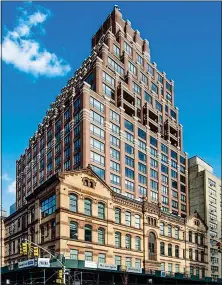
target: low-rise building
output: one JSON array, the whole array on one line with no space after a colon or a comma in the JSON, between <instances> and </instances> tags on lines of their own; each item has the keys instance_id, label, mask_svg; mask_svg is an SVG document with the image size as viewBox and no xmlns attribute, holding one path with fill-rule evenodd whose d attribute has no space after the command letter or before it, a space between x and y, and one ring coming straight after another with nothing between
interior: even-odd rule
<instances>
[{"instance_id":1,"label":"low-rise building","mask_svg":"<svg viewBox=\"0 0 222 285\"><path fill-rule=\"evenodd\" d=\"M60 173L53 176L27 197L27 204L13 215L6 219L7 234L6 239L6 262L11 265L20 260L19 245L22 238L26 236L31 241L50 251L54 255L63 255L69 259L74 259L139 268L143 268L147 271L154 270L162 270L169 274L176 272L198 274L201 278L207 274L207 243L206 236L207 226L196 212L185 219L180 217L161 212L160 206L149 202L132 199L114 191L88 167L87 169ZM40 257L49 257L47 253L41 250ZM192 232L192 240L188 238ZM23 232L20 231L23 225Z\"/></svg>"}]
</instances>

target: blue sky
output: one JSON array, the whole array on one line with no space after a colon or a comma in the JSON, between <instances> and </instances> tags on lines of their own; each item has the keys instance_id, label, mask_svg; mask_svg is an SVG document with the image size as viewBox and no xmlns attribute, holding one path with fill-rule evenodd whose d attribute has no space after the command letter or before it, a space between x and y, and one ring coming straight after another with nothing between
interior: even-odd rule
<instances>
[{"instance_id":1,"label":"blue sky","mask_svg":"<svg viewBox=\"0 0 222 285\"><path fill-rule=\"evenodd\" d=\"M31 3L15 2L2 2L3 49L2 80L2 186L3 209L9 210L9 206L15 201L15 163L28 145L28 140L35 132L39 123L41 123L46 111L50 104L60 92L61 88L66 85L67 81L90 53L91 49L91 38L112 10L114 4L118 4L125 19L130 19L133 29L138 29L142 37L149 39L151 51L151 61L156 62L159 70L166 72L168 78L175 80L175 102L179 109L179 120L184 128L184 149L190 157L197 154L214 167L215 174L221 177L221 108L220 93L221 62L220 53L221 48L220 29L220 3L214 2L97 2L35 2Z\"/></svg>"}]
</instances>

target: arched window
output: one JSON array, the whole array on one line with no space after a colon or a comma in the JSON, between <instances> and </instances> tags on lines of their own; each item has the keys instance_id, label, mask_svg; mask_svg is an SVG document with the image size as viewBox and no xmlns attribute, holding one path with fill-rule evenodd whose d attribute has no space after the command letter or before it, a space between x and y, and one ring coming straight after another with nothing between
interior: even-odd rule
<instances>
[{"instance_id":1,"label":"arched window","mask_svg":"<svg viewBox=\"0 0 222 285\"><path fill-rule=\"evenodd\" d=\"M125 222L127 226L131 226L131 213L127 211L125 213Z\"/></svg>"},{"instance_id":2,"label":"arched window","mask_svg":"<svg viewBox=\"0 0 222 285\"><path fill-rule=\"evenodd\" d=\"M125 244L127 249L131 249L131 235L127 234L125 238Z\"/></svg>"},{"instance_id":3,"label":"arched window","mask_svg":"<svg viewBox=\"0 0 222 285\"><path fill-rule=\"evenodd\" d=\"M152 231L149 235L149 242L148 246L149 252L149 260L156 260L156 238L154 233Z\"/></svg>"},{"instance_id":4,"label":"arched window","mask_svg":"<svg viewBox=\"0 0 222 285\"><path fill-rule=\"evenodd\" d=\"M165 246L164 242L161 242L160 245L160 255L165 255Z\"/></svg>"},{"instance_id":5,"label":"arched window","mask_svg":"<svg viewBox=\"0 0 222 285\"><path fill-rule=\"evenodd\" d=\"M177 227L175 227L175 239L179 239L179 228Z\"/></svg>"},{"instance_id":6,"label":"arched window","mask_svg":"<svg viewBox=\"0 0 222 285\"><path fill-rule=\"evenodd\" d=\"M176 245L175 248L175 257L179 258L179 246Z\"/></svg>"},{"instance_id":7,"label":"arched window","mask_svg":"<svg viewBox=\"0 0 222 285\"><path fill-rule=\"evenodd\" d=\"M160 224L160 234L163 235L164 235L164 223L162 221Z\"/></svg>"},{"instance_id":8,"label":"arched window","mask_svg":"<svg viewBox=\"0 0 222 285\"><path fill-rule=\"evenodd\" d=\"M135 227L139 229L140 227L140 216L139 215L135 215Z\"/></svg>"},{"instance_id":9,"label":"arched window","mask_svg":"<svg viewBox=\"0 0 222 285\"><path fill-rule=\"evenodd\" d=\"M89 199L85 199L84 204L84 211L85 215L91 216L92 214L92 201Z\"/></svg>"},{"instance_id":10,"label":"arched window","mask_svg":"<svg viewBox=\"0 0 222 285\"><path fill-rule=\"evenodd\" d=\"M92 226L90 225L85 225L85 241L93 242L92 241Z\"/></svg>"},{"instance_id":11,"label":"arched window","mask_svg":"<svg viewBox=\"0 0 222 285\"><path fill-rule=\"evenodd\" d=\"M103 228L99 228L98 231L98 243L100 244L104 244L105 242L105 230Z\"/></svg>"},{"instance_id":12,"label":"arched window","mask_svg":"<svg viewBox=\"0 0 222 285\"><path fill-rule=\"evenodd\" d=\"M139 251L141 250L141 238L140 237L136 237L135 242L135 249Z\"/></svg>"},{"instance_id":13,"label":"arched window","mask_svg":"<svg viewBox=\"0 0 222 285\"><path fill-rule=\"evenodd\" d=\"M105 205L103 203L99 202L98 205L98 217L102 219L105 219Z\"/></svg>"},{"instance_id":14,"label":"arched window","mask_svg":"<svg viewBox=\"0 0 222 285\"><path fill-rule=\"evenodd\" d=\"M172 229L171 225L168 225L168 236L171 237L172 235Z\"/></svg>"},{"instance_id":15,"label":"arched window","mask_svg":"<svg viewBox=\"0 0 222 285\"><path fill-rule=\"evenodd\" d=\"M192 242L192 232L190 230L188 234L189 234L189 242Z\"/></svg>"},{"instance_id":16,"label":"arched window","mask_svg":"<svg viewBox=\"0 0 222 285\"><path fill-rule=\"evenodd\" d=\"M121 223L121 210L118 208L116 208L115 211L115 222L119 224Z\"/></svg>"},{"instance_id":17,"label":"arched window","mask_svg":"<svg viewBox=\"0 0 222 285\"><path fill-rule=\"evenodd\" d=\"M119 232L115 232L115 246L118 248L122 247L121 246L121 233Z\"/></svg>"},{"instance_id":18,"label":"arched window","mask_svg":"<svg viewBox=\"0 0 222 285\"><path fill-rule=\"evenodd\" d=\"M70 194L69 199L70 207L70 211L75 212L79 211L78 210L78 200L77 195L73 194Z\"/></svg>"},{"instance_id":19,"label":"arched window","mask_svg":"<svg viewBox=\"0 0 222 285\"><path fill-rule=\"evenodd\" d=\"M191 247L189 250L189 259L192 260L193 258L193 253Z\"/></svg>"},{"instance_id":20,"label":"arched window","mask_svg":"<svg viewBox=\"0 0 222 285\"><path fill-rule=\"evenodd\" d=\"M72 221L70 221L70 239L78 239L78 224L76 222Z\"/></svg>"},{"instance_id":21,"label":"arched window","mask_svg":"<svg viewBox=\"0 0 222 285\"><path fill-rule=\"evenodd\" d=\"M172 256L172 245L170 244L168 244L168 256Z\"/></svg>"}]
</instances>

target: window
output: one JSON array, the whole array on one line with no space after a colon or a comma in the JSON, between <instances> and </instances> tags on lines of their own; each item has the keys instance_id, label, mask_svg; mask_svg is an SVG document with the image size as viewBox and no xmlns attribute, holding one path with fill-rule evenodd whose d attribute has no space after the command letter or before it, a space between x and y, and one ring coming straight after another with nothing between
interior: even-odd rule
<instances>
[{"instance_id":1,"label":"window","mask_svg":"<svg viewBox=\"0 0 222 285\"><path fill-rule=\"evenodd\" d=\"M150 166L154 168L158 168L158 161L152 158L150 158Z\"/></svg>"},{"instance_id":2,"label":"window","mask_svg":"<svg viewBox=\"0 0 222 285\"><path fill-rule=\"evenodd\" d=\"M150 176L155 179L158 179L158 175L157 171L156 171L152 169L150 169Z\"/></svg>"},{"instance_id":3,"label":"window","mask_svg":"<svg viewBox=\"0 0 222 285\"><path fill-rule=\"evenodd\" d=\"M93 261L93 256L92 252L85 252L85 261Z\"/></svg>"},{"instance_id":4,"label":"window","mask_svg":"<svg viewBox=\"0 0 222 285\"><path fill-rule=\"evenodd\" d=\"M172 229L171 225L168 225L168 236L171 237L172 235Z\"/></svg>"},{"instance_id":5,"label":"window","mask_svg":"<svg viewBox=\"0 0 222 285\"><path fill-rule=\"evenodd\" d=\"M198 233L195 233L195 243L198 244Z\"/></svg>"},{"instance_id":6,"label":"window","mask_svg":"<svg viewBox=\"0 0 222 285\"><path fill-rule=\"evenodd\" d=\"M168 195L168 187L163 185L161 185L161 189L162 193Z\"/></svg>"},{"instance_id":7,"label":"window","mask_svg":"<svg viewBox=\"0 0 222 285\"><path fill-rule=\"evenodd\" d=\"M127 234L126 235L125 240L125 244L127 249L131 249L131 235Z\"/></svg>"},{"instance_id":8,"label":"window","mask_svg":"<svg viewBox=\"0 0 222 285\"><path fill-rule=\"evenodd\" d=\"M126 263L125 263L127 267L131 267L132 265L132 261L131 257L126 257Z\"/></svg>"},{"instance_id":9,"label":"window","mask_svg":"<svg viewBox=\"0 0 222 285\"><path fill-rule=\"evenodd\" d=\"M177 172L173 170L171 170L171 177L176 179L177 177Z\"/></svg>"},{"instance_id":10,"label":"window","mask_svg":"<svg viewBox=\"0 0 222 285\"><path fill-rule=\"evenodd\" d=\"M113 49L114 55L116 55L118 57L120 57L120 50L115 44L113 45Z\"/></svg>"},{"instance_id":11,"label":"window","mask_svg":"<svg viewBox=\"0 0 222 285\"><path fill-rule=\"evenodd\" d=\"M146 154L142 153L143 152L138 151L138 159L142 161L146 162Z\"/></svg>"},{"instance_id":12,"label":"window","mask_svg":"<svg viewBox=\"0 0 222 285\"><path fill-rule=\"evenodd\" d=\"M120 146L120 140L114 136L110 135L110 143L115 146L119 148Z\"/></svg>"},{"instance_id":13,"label":"window","mask_svg":"<svg viewBox=\"0 0 222 285\"><path fill-rule=\"evenodd\" d=\"M131 213L127 211L125 213L125 222L127 226L131 226Z\"/></svg>"},{"instance_id":14,"label":"window","mask_svg":"<svg viewBox=\"0 0 222 285\"><path fill-rule=\"evenodd\" d=\"M203 246L204 244L204 237L202 233L200 236L200 245Z\"/></svg>"},{"instance_id":15,"label":"window","mask_svg":"<svg viewBox=\"0 0 222 285\"><path fill-rule=\"evenodd\" d=\"M147 184L147 180L146 176L144 176L140 174L139 173L138 179L139 177L139 183L146 185Z\"/></svg>"},{"instance_id":16,"label":"window","mask_svg":"<svg viewBox=\"0 0 222 285\"><path fill-rule=\"evenodd\" d=\"M105 205L103 203L99 202L98 205L98 217L102 219L105 219Z\"/></svg>"},{"instance_id":17,"label":"window","mask_svg":"<svg viewBox=\"0 0 222 285\"><path fill-rule=\"evenodd\" d=\"M146 92L144 92L144 100L147 101L151 106L152 104L152 96Z\"/></svg>"},{"instance_id":18,"label":"window","mask_svg":"<svg viewBox=\"0 0 222 285\"><path fill-rule=\"evenodd\" d=\"M116 175L111 173L110 176L110 181L111 183L116 185L120 185L120 177Z\"/></svg>"},{"instance_id":19,"label":"window","mask_svg":"<svg viewBox=\"0 0 222 285\"><path fill-rule=\"evenodd\" d=\"M160 235L164 235L164 223L162 221L160 224Z\"/></svg>"},{"instance_id":20,"label":"window","mask_svg":"<svg viewBox=\"0 0 222 285\"><path fill-rule=\"evenodd\" d=\"M176 160L177 160L177 153L172 150L171 151L171 157Z\"/></svg>"},{"instance_id":21,"label":"window","mask_svg":"<svg viewBox=\"0 0 222 285\"><path fill-rule=\"evenodd\" d=\"M139 194L143 196L146 196L147 194L147 189L146 188L139 185L138 187L139 189Z\"/></svg>"},{"instance_id":22,"label":"window","mask_svg":"<svg viewBox=\"0 0 222 285\"><path fill-rule=\"evenodd\" d=\"M148 85L148 79L142 72L141 74L141 81L147 85Z\"/></svg>"},{"instance_id":23,"label":"window","mask_svg":"<svg viewBox=\"0 0 222 285\"><path fill-rule=\"evenodd\" d=\"M158 193L151 191L151 198L153 201L157 201L158 199Z\"/></svg>"},{"instance_id":24,"label":"window","mask_svg":"<svg viewBox=\"0 0 222 285\"><path fill-rule=\"evenodd\" d=\"M165 255L165 246L164 242L161 242L160 245L160 255Z\"/></svg>"},{"instance_id":25,"label":"window","mask_svg":"<svg viewBox=\"0 0 222 285\"><path fill-rule=\"evenodd\" d=\"M121 210L118 208L116 208L115 211L115 222L119 224L121 223Z\"/></svg>"},{"instance_id":26,"label":"window","mask_svg":"<svg viewBox=\"0 0 222 285\"><path fill-rule=\"evenodd\" d=\"M74 146L74 152L79 150L80 148L80 139L79 137L76 141L75 139Z\"/></svg>"},{"instance_id":27,"label":"window","mask_svg":"<svg viewBox=\"0 0 222 285\"><path fill-rule=\"evenodd\" d=\"M170 113L171 117L176 120L176 114L171 108Z\"/></svg>"},{"instance_id":28,"label":"window","mask_svg":"<svg viewBox=\"0 0 222 285\"><path fill-rule=\"evenodd\" d=\"M115 265L118 265L116 266L121 265L121 256L115 256Z\"/></svg>"},{"instance_id":29,"label":"window","mask_svg":"<svg viewBox=\"0 0 222 285\"><path fill-rule=\"evenodd\" d=\"M115 246L118 248L122 247L121 246L121 233L119 232L115 232Z\"/></svg>"},{"instance_id":30,"label":"window","mask_svg":"<svg viewBox=\"0 0 222 285\"><path fill-rule=\"evenodd\" d=\"M140 227L140 216L139 215L135 215L135 227L139 229Z\"/></svg>"},{"instance_id":31,"label":"window","mask_svg":"<svg viewBox=\"0 0 222 285\"><path fill-rule=\"evenodd\" d=\"M195 261L198 261L198 250L195 250Z\"/></svg>"},{"instance_id":32,"label":"window","mask_svg":"<svg viewBox=\"0 0 222 285\"><path fill-rule=\"evenodd\" d=\"M177 167L177 162L173 160L171 160L171 166L176 169Z\"/></svg>"},{"instance_id":33,"label":"window","mask_svg":"<svg viewBox=\"0 0 222 285\"><path fill-rule=\"evenodd\" d=\"M141 250L141 238L140 237L136 237L135 240L135 249L139 251Z\"/></svg>"},{"instance_id":34,"label":"window","mask_svg":"<svg viewBox=\"0 0 222 285\"><path fill-rule=\"evenodd\" d=\"M74 249L70 249L70 259L77 260L78 260L78 250Z\"/></svg>"},{"instance_id":35,"label":"window","mask_svg":"<svg viewBox=\"0 0 222 285\"><path fill-rule=\"evenodd\" d=\"M125 132L125 138L129 141L133 143L134 141L134 136L128 132Z\"/></svg>"},{"instance_id":36,"label":"window","mask_svg":"<svg viewBox=\"0 0 222 285\"><path fill-rule=\"evenodd\" d=\"M104 254L100 254L102 253L98 254L98 263L103 264L107 263L106 262L106 255Z\"/></svg>"},{"instance_id":37,"label":"window","mask_svg":"<svg viewBox=\"0 0 222 285\"><path fill-rule=\"evenodd\" d=\"M161 165L161 170L163 173L168 174L168 167L162 164Z\"/></svg>"},{"instance_id":38,"label":"window","mask_svg":"<svg viewBox=\"0 0 222 285\"><path fill-rule=\"evenodd\" d=\"M124 42L124 49L130 56L132 53L132 49L130 45L128 43Z\"/></svg>"},{"instance_id":39,"label":"window","mask_svg":"<svg viewBox=\"0 0 222 285\"><path fill-rule=\"evenodd\" d=\"M90 132L94 135L103 139L104 139L104 130L103 130L96 126L92 124L90 124Z\"/></svg>"},{"instance_id":40,"label":"window","mask_svg":"<svg viewBox=\"0 0 222 285\"><path fill-rule=\"evenodd\" d=\"M149 251L149 260L156 260L156 238L154 233L152 232L150 232L149 237L148 249Z\"/></svg>"},{"instance_id":41,"label":"window","mask_svg":"<svg viewBox=\"0 0 222 285\"><path fill-rule=\"evenodd\" d=\"M143 139L146 140L146 132L139 128L138 129L138 136Z\"/></svg>"},{"instance_id":42,"label":"window","mask_svg":"<svg viewBox=\"0 0 222 285\"><path fill-rule=\"evenodd\" d=\"M161 263L160 269L161 271L165 271L165 263Z\"/></svg>"},{"instance_id":43,"label":"window","mask_svg":"<svg viewBox=\"0 0 222 285\"><path fill-rule=\"evenodd\" d=\"M158 87L153 83L151 83L151 90L157 94L158 94Z\"/></svg>"},{"instance_id":44,"label":"window","mask_svg":"<svg viewBox=\"0 0 222 285\"><path fill-rule=\"evenodd\" d=\"M118 114L112 110L110 110L110 120L111 120L115 121L119 123L120 122L120 118L119 114Z\"/></svg>"},{"instance_id":45,"label":"window","mask_svg":"<svg viewBox=\"0 0 222 285\"><path fill-rule=\"evenodd\" d=\"M175 264L175 273L179 273L179 264Z\"/></svg>"},{"instance_id":46,"label":"window","mask_svg":"<svg viewBox=\"0 0 222 285\"><path fill-rule=\"evenodd\" d=\"M109 75L105 72L103 70L103 80L107 82L111 85L114 86L114 79Z\"/></svg>"},{"instance_id":47,"label":"window","mask_svg":"<svg viewBox=\"0 0 222 285\"><path fill-rule=\"evenodd\" d=\"M113 170L119 173L120 171L120 164L117 163L113 161L110 161L110 166L111 170Z\"/></svg>"},{"instance_id":48,"label":"window","mask_svg":"<svg viewBox=\"0 0 222 285\"><path fill-rule=\"evenodd\" d=\"M72 221L70 221L70 239L74 239L77 240L78 238L78 224L76 222Z\"/></svg>"},{"instance_id":49,"label":"window","mask_svg":"<svg viewBox=\"0 0 222 285\"><path fill-rule=\"evenodd\" d=\"M142 66L143 64L143 58L138 54L136 54L136 59L137 63L141 64Z\"/></svg>"},{"instance_id":50,"label":"window","mask_svg":"<svg viewBox=\"0 0 222 285\"><path fill-rule=\"evenodd\" d=\"M102 245L105 244L105 230L103 228L99 228L98 231L98 244Z\"/></svg>"},{"instance_id":51,"label":"window","mask_svg":"<svg viewBox=\"0 0 222 285\"><path fill-rule=\"evenodd\" d=\"M103 166L105 166L105 160L104 156L98 154L92 151L90 153L91 161L92 161L99 164Z\"/></svg>"},{"instance_id":52,"label":"window","mask_svg":"<svg viewBox=\"0 0 222 285\"><path fill-rule=\"evenodd\" d=\"M115 159L119 161L120 161L120 152L113 148L110 148L110 156Z\"/></svg>"},{"instance_id":53,"label":"window","mask_svg":"<svg viewBox=\"0 0 222 285\"><path fill-rule=\"evenodd\" d=\"M91 120L92 120L101 125L104 125L104 117L101 116L97 113L91 110L90 111L90 116Z\"/></svg>"},{"instance_id":54,"label":"window","mask_svg":"<svg viewBox=\"0 0 222 285\"><path fill-rule=\"evenodd\" d=\"M129 166L134 168L134 159L128 156L125 156L125 164Z\"/></svg>"},{"instance_id":55,"label":"window","mask_svg":"<svg viewBox=\"0 0 222 285\"><path fill-rule=\"evenodd\" d=\"M114 61L110 58L108 56L108 65L118 73L122 75L124 74L124 69L120 66Z\"/></svg>"},{"instance_id":56,"label":"window","mask_svg":"<svg viewBox=\"0 0 222 285\"><path fill-rule=\"evenodd\" d=\"M151 147L150 148L150 152L152 156L157 157L157 150Z\"/></svg>"},{"instance_id":57,"label":"window","mask_svg":"<svg viewBox=\"0 0 222 285\"><path fill-rule=\"evenodd\" d=\"M172 245L170 243L168 246L168 256L172 256Z\"/></svg>"},{"instance_id":58,"label":"window","mask_svg":"<svg viewBox=\"0 0 222 285\"><path fill-rule=\"evenodd\" d=\"M134 154L134 148L128 144L125 143L125 152L131 155L132 154Z\"/></svg>"},{"instance_id":59,"label":"window","mask_svg":"<svg viewBox=\"0 0 222 285\"><path fill-rule=\"evenodd\" d=\"M92 242L92 226L90 225L85 225L85 241Z\"/></svg>"},{"instance_id":60,"label":"window","mask_svg":"<svg viewBox=\"0 0 222 285\"><path fill-rule=\"evenodd\" d=\"M73 194L70 194L69 198L70 206L70 211L75 212L79 211L78 210L78 200L77 195Z\"/></svg>"},{"instance_id":61,"label":"window","mask_svg":"<svg viewBox=\"0 0 222 285\"><path fill-rule=\"evenodd\" d=\"M166 205L168 205L168 197L162 196L162 203Z\"/></svg>"},{"instance_id":62,"label":"window","mask_svg":"<svg viewBox=\"0 0 222 285\"><path fill-rule=\"evenodd\" d=\"M161 83L162 85L163 83L163 78L159 73L157 76L157 81Z\"/></svg>"},{"instance_id":63,"label":"window","mask_svg":"<svg viewBox=\"0 0 222 285\"><path fill-rule=\"evenodd\" d=\"M114 90L110 88L110 87L103 83L102 82L103 93L109 97L114 100L115 98L115 94Z\"/></svg>"},{"instance_id":64,"label":"window","mask_svg":"<svg viewBox=\"0 0 222 285\"><path fill-rule=\"evenodd\" d=\"M138 144L139 148L145 151L146 151L146 143L142 142L144 141L138 140Z\"/></svg>"},{"instance_id":65,"label":"window","mask_svg":"<svg viewBox=\"0 0 222 285\"><path fill-rule=\"evenodd\" d=\"M147 166L139 162L138 165L138 169L141 173L142 172L146 174L147 170L146 167Z\"/></svg>"},{"instance_id":66,"label":"window","mask_svg":"<svg viewBox=\"0 0 222 285\"><path fill-rule=\"evenodd\" d=\"M167 91L166 93L166 98L168 101L172 101L172 98L171 93L170 95Z\"/></svg>"},{"instance_id":67,"label":"window","mask_svg":"<svg viewBox=\"0 0 222 285\"><path fill-rule=\"evenodd\" d=\"M127 120L124 121L125 128L132 132L134 131L134 128L132 123Z\"/></svg>"},{"instance_id":68,"label":"window","mask_svg":"<svg viewBox=\"0 0 222 285\"><path fill-rule=\"evenodd\" d=\"M55 194L53 195L47 199L42 201L41 204L41 214L42 218L46 217L46 216L50 215L55 212L56 208L56 196Z\"/></svg>"},{"instance_id":69,"label":"window","mask_svg":"<svg viewBox=\"0 0 222 285\"><path fill-rule=\"evenodd\" d=\"M93 165L92 164L92 169L98 176L104 180L105 176L105 171L102 169Z\"/></svg>"},{"instance_id":70,"label":"window","mask_svg":"<svg viewBox=\"0 0 222 285\"><path fill-rule=\"evenodd\" d=\"M204 262L204 251L201 251L201 262Z\"/></svg>"},{"instance_id":71,"label":"window","mask_svg":"<svg viewBox=\"0 0 222 285\"><path fill-rule=\"evenodd\" d=\"M150 180L150 185L151 189L155 189L154 190L158 191L158 183L152 180Z\"/></svg>"},{"instance_id":72,"label":"window","mask_svg":"<svg viewBox=\"0 0 222 285\"><path fill-rule=\"evenodd\" d=\"M178 202L173 200L172 201L172 207L176 208L177 210L178 208Z\"/></svg>"},{"instance_id":73,"label":"window","mask_svg":"<svg viewBox=\"0 0 222 285\"><path fill-rule=\"evenodd\" d=\"M175 227L175 239L179 239L179 228L177 227Z\"/></svg>"},{"instance_id":74,"label":"window","mask_svg":"<svg viewBox=\"0 0 222 285\"><path fill-rule=\"evenodd\" d=\"M101 142L93 138L90 138L90 143L91 147L100 151L104 153L104 143Z\"/></svg>"},{"instance_id":75,"label":"window","mask_svg":"<svg viewBox=\"0 0 222 285\"><path fill-rule=\"evenodd\" d=\"M92 201L89 199L85 199L84 206L84 211L85 215L92 216Z\"/></svg>"},{"instance_id":76,"label":"window","mask_svg":"<svg viewBox=\"0 0 222 285\"><path fill-rule=\"evenodd\" d=\"M168 157L165 155L161 153L161 161L167 163L168 163Z\"/></svg>"},{"instance_id":77,"label":"window","mask_svg":"<svg viewBox=\"0 0 222 285\"><path fill-rule=\"evenodd\" d=\"M128 168L125 168L125 176L131 179L134 179L134 171Z\"/></svg>"},{"instance_id":78,"label":"window","mask_svg":"<svg viewBox=\"0 0 222 285\"><path fill-rule=\"evenodd\" d=\"M155 101L156 105L156 109L161 112L162 112L162 106L157 100Z\"/></svg>"},{"instance_id":79,"label":"window","mask_svg":"<svg viewBox=\"0 0 222 285\"><path fill-rule=\"evenodd\" d=\"M154 70L152 66L148 64L147 65L147 72L151 74L153 77L154 74Z\"/></svg>"},{"instance_id":80,"label":"window","mask_svg":"<svg viewBox=\"0 0 222 285\"><path fill-rule=\"evenodd\" d=\"M134 82L132 84L133 93L134 92L140 95L141 93L141 87L137 84Z\"/></svg>"},{"instance_id":81,"label":"window","mask_svg":"<svg viewBox=\"0 0 222 285\"><path fill-rule=\"evenodd\" d=\"M157 140L151 136L150 137L150 144L156 147L157 147Z\"/></svg>"},{"instance_id":82,"label":"window","mask_svg":"<svg viewBox=\"0 0 222 285\"><path fill-rule=\"evenodd\" d=\"M141 260L137 258L135 260L135 268L141 268Z\"/></svg>"},{"instance_id":83,"label":"window","mask_svg":"<svg viewBox=\"0 0 222 285\"><path fill-rule=\"evenodd\" d=\"M192 232L190 230L188 234L189 236L189 242L192 242Z\"/></svg>"},{"instance_id":84,"label":"window","mask_svg":"<svg viewBox=\"0 0 222 285\"><path fill-rule=\"evenodd\" d=\"M128 62L128 64L129 72L134 73L132 74L136 75L137 71L136 67L130 62Z\"/></svg>"},{"instance_id":85,"label":"window","mask_svg":"<svg viewBox=\"0 0 222 285\"><path fill-rule=\"evenodd\" d=\"M176 245L175 248L175 257L179 258L179 246Z\"/></svg>"}]
</instances>

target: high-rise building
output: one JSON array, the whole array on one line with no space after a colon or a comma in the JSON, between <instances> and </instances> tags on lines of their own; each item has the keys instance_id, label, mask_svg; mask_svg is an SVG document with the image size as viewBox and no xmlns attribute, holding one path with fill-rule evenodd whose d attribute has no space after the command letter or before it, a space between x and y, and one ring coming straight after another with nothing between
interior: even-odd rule
<instances>
[{"instance_id":1,"label":"high-rise building","mask_svg":"<svg viewBox=\"0 0 222 285\"><path fill-rule=\"evenodd\" d=\"M221 202L222 204L221 195L222 195L221 188L221 180L214 175L212 167L200 158L197 155L189 159L189 180L190 210L192 213L195 209L208 226L208 269L208 275L214 277L222 277L222 263L221 265L222 253L218 249L218 243L221 242L222 222L221 224L222 217Z\"/></svg>"},{"instance_id":2,"label":"high-rise building","mask_svg":"<svg viewBox=\"0 0 222 285\"><path fill-rule=\"evenodd\" d=\"M133 30L129 21L123 19L119 8L115 7L113 11L92 38L92 50L91 54L73 76L47 111L43 123L39 125L36 132L29 142L29 146L17 162L16 193L17 208L22 207L26 202L26 198L39 186L57 172L85 168L90 164L95 172L115 191L131 198L140 200L144 196L148 197L148 202L161 203L163 211L186 217L189 213L187 155L183 150L183 129L179 121L179 112L174 103L174 82L168 79L165 72L158 71L156 63L151 62L149 44L147 40L142 39L138 30Z\"/></svg>"},{"instance_id":3,"label":"high-rise building","mask_svg":"<svg viewBox=\"0 0 222 285\"><path fill-rule=\"evenodd\" d=\"M15 211L16 213L16 202L14 203L10 206L10 215L14 213Z\"/></svg>"}]
</instances>

